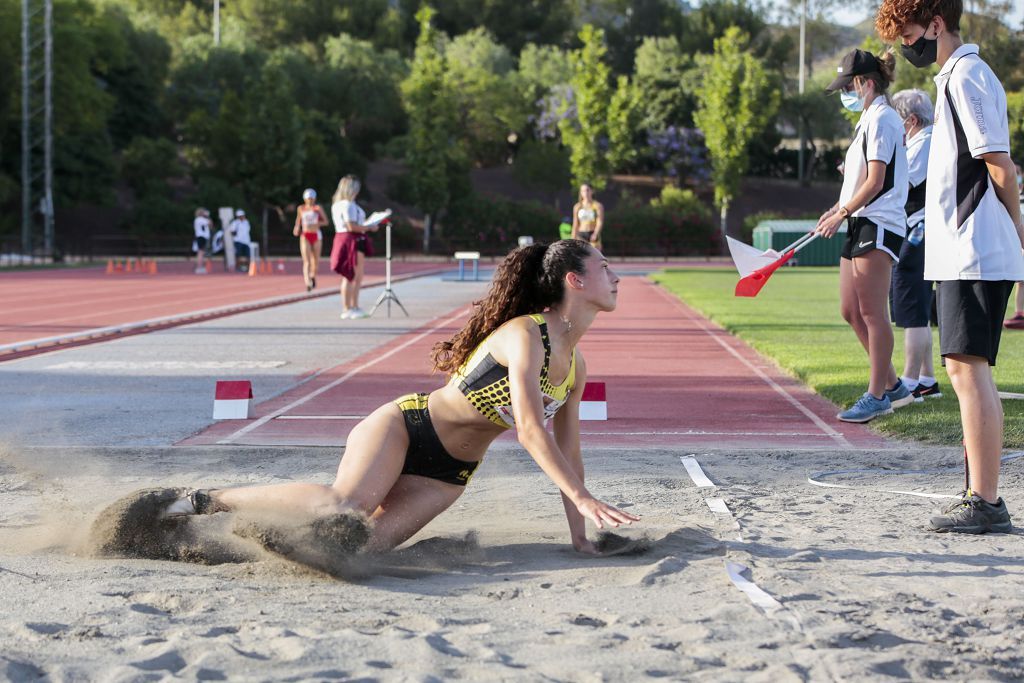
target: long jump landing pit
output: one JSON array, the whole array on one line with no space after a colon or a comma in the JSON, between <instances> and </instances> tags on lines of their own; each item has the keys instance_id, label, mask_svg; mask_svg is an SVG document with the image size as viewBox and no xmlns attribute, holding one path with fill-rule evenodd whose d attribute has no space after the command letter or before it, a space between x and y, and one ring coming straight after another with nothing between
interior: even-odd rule
<instances>
[{"instance_id":1,"label":"long jump landing pit","mask_svg":"<svg viewBox=\"0 0 1024 683\"><path fill-rule=\"evenodd\" d=\"M581 422L581 436L584 446L631 448L643 447L763 449L769 443L773 449L886 448L890 442L864 426L839 422L835 417L838 408L784 373L743 343L686 306L645 277L625 277L619 284L619 308L612 314L600 314L581 344L591 380L606 382L609 420ZM177 445L343 446L354 424L380 405L403 394L436 389L445 379L430 372L429 355L434 342L448 338L465 322L469 309L460 309L413 332L407 333L352 361L330 369L272 399L255 406L255 419L221 421ZM515 439L512 432L501 439Z\"/></svg>"}]
</instances>

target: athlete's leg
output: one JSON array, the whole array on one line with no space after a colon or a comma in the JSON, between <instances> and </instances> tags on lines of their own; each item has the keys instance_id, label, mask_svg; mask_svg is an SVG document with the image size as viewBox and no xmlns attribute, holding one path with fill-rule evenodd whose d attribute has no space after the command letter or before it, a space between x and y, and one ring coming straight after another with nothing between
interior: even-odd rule
<instances>
[{"instance_id":1,"label":"athlete's leg","mask_svg":"<svg viewBox=\"0 0 1024 683\"><path fill-rule=\"evenodd\" d=\"M300 253L302 260L303 279L304 283L307 287L311 284L310 275L311 246L305 236L300 236Z\"/></svg>"},{"instance_id":2,"label":"athlete's leg","mask_svg":"<svg viewBox=\"0 0 1024 683\"><path fill-rule=\"evenodd\" d=\"M232 511L276 511L322 515L352 510L370 514L376 510L397 480L403 467L409 439L401 412L396 405L390 403L379 408L355 427L348 437L345 452L338 469L336 480L332 486L298 483L223 489L211 492L215 503Z\"/></svg>"},{"instance_id":3,"label":"athlete's leg","mask_svg":"<svg viewBox=\"0 0 1024 683\"><path fill-rule=\"evenodd\" d=\"M885 391L896 384L897 378L892 362L894 339L888 311L888 297L892 267L891 257L885 252L877 249L852 259L852 277L861 319L867 331L868 342L867 347L871 368L871 373L868 390L874 397L882 397Z\"/></svg>"},{"instance_id":4,"label":"athlete's leg","mask_svg":"<svg viewBox=\"0 0 1024 683\"><path fill-rule=\"evenodd\" d=\"M904 332L905 338L904 342L905 358L903 377L916 380L922 375L929 377L933 376L932 345L932 335L930 327L919 327L905 328Z\"/></svg>"},{"instance_id":5,"label":"athlete's leg","mask_svg":"<svg viewBox=\"0 0 1024 683\"><path fill-rule=\"evenodd\" d=\"M389 550L406 541L447 508L461 495L466 487L450 484L418 475L402 475L372 516L373 524L372 535L367 549L379 552Z\"/></svg>"}]
</instances>

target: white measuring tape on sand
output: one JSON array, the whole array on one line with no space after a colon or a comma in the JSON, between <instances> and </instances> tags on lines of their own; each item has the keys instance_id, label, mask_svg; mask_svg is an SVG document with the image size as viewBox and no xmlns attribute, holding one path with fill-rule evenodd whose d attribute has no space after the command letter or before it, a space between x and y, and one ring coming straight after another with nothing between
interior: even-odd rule
<instances>
[{"instance_id":1,"label":"white measuring tape on sand","mask_svg":"<svg viewBox=\"0 0 1024 683\"><path fill-rule=\"evenodd\" d=\"M751 600L754 605L770 618L783 620L798 630L803 630L798 616L752 581L742 575L748 568L744 565L726 560L725 568L730 581ZM723 498L715 497L708 497L703 500L717 519L729 522L736 532L736 541L743 542L741 527ZM679 456L683 465L694 484L698 488L718 488L715 484L709 479L693 455Z\"/></svg>"},{"instance_id":2,"label":"white measuring tape on sand","mask_svg":"<svg viewBox=\"0 0 1024 683\"><path fill-rule=\"evenodd\" d=\"M853 474L873 474L892 475L921 474L939 474L947 472L955 472L960 470L959 466L938 468L906 470L896 470L883 468L851 469L819 472L809 475L807 479L808 483L821 487L854 490L868 491L878 493L905 495L934 499L953 499L960 498L960 495L941 494L893 489L884 489L874 487L832 483L821 480L825 478ZM1007 454L1000 459L1002 463L1024 457L1024 451Z\"/></svg>"},{"instance_id":3,"label":"white measuring tape on sand","mask_svg":"<svg viewBox=\"0 0 1024 683\"><path fill-rule=\"evenodd\" d=\"M715 488L715 484L708 478L693 455L680 456L680 460L695 485L699 488L704 488L708 487Z\"/></svg>"}]
</instances>

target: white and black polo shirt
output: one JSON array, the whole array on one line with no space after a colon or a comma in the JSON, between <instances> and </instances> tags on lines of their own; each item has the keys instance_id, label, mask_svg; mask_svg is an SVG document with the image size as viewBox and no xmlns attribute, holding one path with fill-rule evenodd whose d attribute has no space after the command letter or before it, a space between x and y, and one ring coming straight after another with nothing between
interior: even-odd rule
<instances>
[{"instance_id":1,"label":"white and black polo shirt","mask_svg":"<svg viewBox=\"0 0 1024 683\"><path fill-rule=\"evenodd\" d=\"M905 207L908 228L912 228L925 219L926 183L932 131L932 126L926 126L907 141L908 175L909 188L907 200Z\"/></svg>"},{"instance_id":2,"label":"white and black polo shirt","mask_svg":"<svg viewBox=\"0 0 1024 683\"><path fill-rule=\"evenodd\" d=\"M884 183L881 189L867 204L850 215L855 218L865 218L902 239L906 233L906 206L908 190L906 146L904 141L905 133L901 118L889 104L884 96L878 96L863 113L855 129L853 141L845 157L844 178L840 198L840 206L845 205L867 179L868 161L883 161L886 165ZM893 258L897 258L899 254L892 254Z\"/></svg>"},{"instance_id":3,"label":"white and black polo shirt","mask_svg":"<svg viewBox=\"0 0 1024 683\"><path fill-rule=\"evenodd\" d=\"M981 155L994 152L1010 152L1006 99L1004 89L988 65L979 57L977 45L964 44L953 53L936 76L937 94L926 194L925 222L928 236L925 251L925 280L1024 280L1024 259L1014 221L998 198Z\"/></svg>"}]
</instances>

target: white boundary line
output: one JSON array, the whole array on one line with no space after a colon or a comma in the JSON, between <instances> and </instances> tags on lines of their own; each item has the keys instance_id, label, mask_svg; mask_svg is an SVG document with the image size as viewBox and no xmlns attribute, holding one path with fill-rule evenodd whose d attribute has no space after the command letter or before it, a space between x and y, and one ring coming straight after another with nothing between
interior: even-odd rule
<instances>
[{"instance_id":1,"label":"white boundary line","mask_svg":"<svg viewBox=\"0 0 1024 683\"><path fill-rule=\"evenodd\" d=\"M746 366L766 383L813 422L820 429L844 448L853 450L853 445L847 440L845 436L826 423L794 397L785 389L752 363L737 352L734 348L727 344L706 325L698 313L690 318L718 344ZM662 287L656 283L651 282L652 286L665 298L677 306L681 306L680 302L674 298Z\"/></svg>"},{"instance_id":2,"label":"white boundary line","mask_svg":"<svg viewBox=\"0 0 1024 683\"><path fill-rule=\"evenodd\" d=\"M239 438L272 420L305 403L333 388L342 384L361 372L383 361L458 319L466 313L467 309L461 307L455 314L437 324L431 328L407 340L398 346L351 370L343 376L276 410L256 420L217 442L218 445L230 445Z\"/></svg>"},{"instance_id":3,"label":"white boundary line","mask_svg":"<svg viewBox=\"0 0 1024 683\"><path fill-rule=\"evenodd\" d=\"M280 415L274 419L281 420L358 420L365 419L368 415L297 415L293 416L287 415Z\"/></svg>"},{"instance_id":4,"label":"white boundary line","mask_svg":"<svg viewBox=\"0 0 1024 683\"><path fill-rule=\"evenodd\" d=\"M698 488L705 488L707 487L716 488L715 484L708 478L693 455L680 456L680 459L691 479Z\"/></svg>"}]
</instances>

